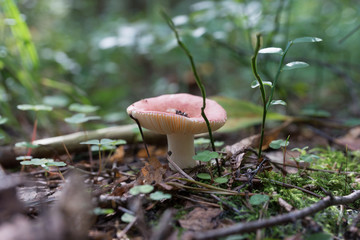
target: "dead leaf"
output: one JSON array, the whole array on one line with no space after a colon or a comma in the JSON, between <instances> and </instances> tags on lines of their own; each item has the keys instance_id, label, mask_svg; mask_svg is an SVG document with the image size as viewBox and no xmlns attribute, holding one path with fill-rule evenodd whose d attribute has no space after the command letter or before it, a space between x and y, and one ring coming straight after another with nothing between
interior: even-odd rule
<instances>
[{"instance_id":1,"label":"dead leaf","mask_svg":"<svg viewBox=\"0 0 360 240\"><path fill-rule=\"evenodd\" d=\"M221 209L217 208L205 208L197 207L185 216L185 218L179 220L181 227L189 230L198 231L216 228L219 224L219 222L216 218L219 216L222 211Z\"/></svg>"},{"instance_id":2,"label":"dead leaf","mask_svg":"<svg viewBox=\"0 0 360 240\"><path fill-rule=\"evenodd\" d=\"M145 166L141 169L140 174L138 178L138 183L141 184L155 184L163 182L163 177L166 172L166 168L163 167L159 160L155 157L152 157L149 159L149 163L145 163Z\"/></svg>"},{"instance_id":3,"label":"dead leaf","mask_svg":"<svg viewBox=\"0 0 360 240\"><path fill-rule=\"evenodd\" d=\"M117 148L116 149L115 153L111 156L110 160L112 163L115 162L122 163L125 155L124 146L120 146Z\"/></svg>"},{"instance_id":4,"label":"dead leaf","mask_svg":"<svg viewBox=\"0 0 360 240\"><path fill-rule=\"evenodd\" d=\"M347 134L342 137L336 139L336 143L346 147L350 150L354 151L356 150L360 150L360 126L356 127L355 127L349 130Z\"/></svg>"}]
</instances>

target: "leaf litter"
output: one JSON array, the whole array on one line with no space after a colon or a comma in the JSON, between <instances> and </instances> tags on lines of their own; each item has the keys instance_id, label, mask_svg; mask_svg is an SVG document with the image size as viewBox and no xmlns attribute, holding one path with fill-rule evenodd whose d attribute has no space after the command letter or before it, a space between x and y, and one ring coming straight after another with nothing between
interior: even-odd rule
<instances>
[{"instance_id":1,"label":"leaf litter","mask_svg":"<svg viewBox=\"0 0 360 240\"><path fill-rule=\"evenodd\" d=\"M166 148L161 146L150 146L151 157L147 159L147 152L141 147L133 144L117 147L113 154L107 156L105 169L101 173L97 173L97 165L89 166L86 155L75 156L73 163L66 166L50 166L49 171L32 166L26 169L26 184L13 186L18 192L13 201L20 199L24 202L27 214L38 219L36 223L56 219L61 222L67 219L55 212L46 215L42 210L45 205L55 209L69 202L78 202L75 194L65 196L67 201L63 202L66 186L73 183L71 176L74 172L83 176L82 181L85 185L72 191L90 193L92 205L91 226L85 224L88 230L86 234L82 231L82 236L67 239L79 239L87 237L94 239L121 239L125 237L133 239L149 239L160 234L156 229L167 229L165 239L170 239L175 236L190 236L195 239L200 238L199 233L234 225L238 222L253 222L261 218L275 216L281 213L273 210L280 208L291 214L295 209L302 209L329 195L346 195L359 188L359 175L355 167L350 175L343 174L351 168L350 158L346 169L346 156L339 153L316 153L320 158L322 169L311 163L295 161L300 156L300 152L287 150L285 158L286 167L283 166L283 152L279 150L268 150L262 159L258 159L253 149L258 143L258 135L254 135L224 148L222 155L222 176L226 181L215 181L218 177L210 162L205 162L193 169L189 169L186 176L170 170L166 161ZM304 236L315 230L309 227L309 222L319 220L316 215L290 230L287 226L275 228L276 236ZM290 123L285 123L267 133L263 148L268 149L270 142L278 138ZM1 225L0 231L8 231L19 224L24 224L31 229L36 229L33 220L25 218L21 213L16 213L23 217L14 221L12 226ZM349 210L347 214L335 216L349 224L356 219L356 211ZM328 232L333 228L323 220L318 223L319 228L314 233ZM59 169L66 179L65 183L55 174ZM69 225L53 230L69 232ZM197 175L208 172L210 178L199 178ZM314 167L318 172L318 178L313 178ZM322 214L334 214L331 208ZM350 231L344 224L344 234ZM167 223L160 222L164 218L169 218ZM83 212L75 212L79 216L85 216ZM38 234L38 239L49 237ZM334 159L343 159L334 165ZM252 238L252 233L248 233L247 237ZM25 229L20 234L27 234ZM86 203L90 200L80 200ZM358 158L355 152L354 158Z\"/></svg>"}]
</instances>

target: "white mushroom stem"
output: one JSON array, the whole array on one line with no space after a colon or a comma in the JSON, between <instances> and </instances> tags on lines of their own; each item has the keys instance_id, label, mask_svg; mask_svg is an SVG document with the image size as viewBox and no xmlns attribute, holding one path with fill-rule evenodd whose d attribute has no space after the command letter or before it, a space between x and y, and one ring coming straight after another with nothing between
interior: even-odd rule
<instances>
[{"instance_id":1,"label":"white mushroom stem","mask_svg":"<svg viewBox=\"0 0 360 240\"><path fill-rule=\"evenodd\" d=\"M196 166L196 161L192 158L195 154L194 141L194 135L190 134L169 134L167 135L168 147L168 151L170 151L171 152L170 159L177 165L182 169L186 168L190 168ZM171 169L174 170L176 169L170 164L169 164Z\"/></svg>"}]
</instances>

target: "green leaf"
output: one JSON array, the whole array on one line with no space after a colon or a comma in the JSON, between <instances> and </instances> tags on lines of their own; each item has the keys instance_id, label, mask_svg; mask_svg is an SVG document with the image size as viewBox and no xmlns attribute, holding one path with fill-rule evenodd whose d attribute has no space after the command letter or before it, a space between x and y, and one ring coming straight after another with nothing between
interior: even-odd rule
<instances>
[{"instance_id":1,"label":"green leaf","mask_svg":"<svg viewBox=\"0 0 360 240\"><path fill-rule=\"evenodd\" d=\"M69 100L66 96L62 95L55 95L51 96L45 96L43 99L43 103L47 105L49 105L55 107L64 107L68 104Z\"/></svg>"},{"instance_id":2,"label":"green leaf","mask_svg":"<svg viewBox=\"0 0 360 240\"><path fill-rule=\"evenodd\" d=\"M30 31L24 19L16 5L16 3L12 0L4 0L6 1L1 1L2 9L6 19L11 19L16 23L9 25L13 36L14 43L16 44L19 54L21 62L21 65L25 67L26 71L30 72L34 72L35 69L37 69L39 64L37 52L31 37Z\"/></svg>"},{"instance_id":3,"label":"green leaf","mask_svg":"<svg viewBox=\"0 0 360 240\"><path fill-rule=\"evenodd\" d=\"M253 205L259 205L264 203L268 201L269 201L269 196L267 195L260 194L256 194L252 196L251 196L249 200L250 204Z\"/></svg>"},{"instance_id":4,"label":"green leaf","mask_svg":"<svg viewBox=\"0 0 360 240\"><path fill-rule=\"evenodd\" d=\"M194 156L193 157L194 160L202 161L203 162L207 162L215 158L218 158L219 157L219 153L206 150L198 153Z\"/></svg>"},{"instance_id":5,"label":"green leaf","mask_svg":"<svg viewBox=\"0 0 360 240\"><path fill-rule=\"evenodd\" d=\"M206 173L201 173L197 174L197 177L204 180L211 180L211 178L210 174Z\"/></svg>"},{"instance_id":6,"label":"green leaf","mask_svg":"<svg viewBox=\"0 0 360 240\"><path fill-rule=\"evenodd\" d=\"M0 125L4 124L9 120L6 118L4 118L0 116Z\"/></svg>"},{"instance_id":7,"label":"green leaf","mask_svg":"<svg viewBox=\"0 0 360 240\"><path fill-rule=\"evenodd\" d=\"M283 50L281 48L273 47L270 47L266 48L260 49L258 53L263 54L279 54L279 55L283 54Z\"/></svg>"},{"instance_id":8,"label":"green leaf","mask_svg":"<svg viewBox=\"0 0 360 240\"><path fill-rule=\"evenodd\" d=\"M295 157L296 161L303 162L311 163L312 162L315 160L320 158L319 156L312 154L306 154L304 155L300 155L300 156L296 158Z\"/></svg>"},{"instance_id":9,"label":"green leaf","mask_svg":"<svg viewBox=\"0 0 360 240\"><path fill-rule=\"evenodd\" d=\"M292 41L294 43L301 43L316 42L321 42L322 40L322 39L315 37L300 37L302 38L297 38Z\"/></svg>"},{"instance_id":10,"label":"green leaf","mask_svg":"<svg viewBox=\"0 0 360 240\"><path fill-rule=\"evenodd\" d=\"M251 84L251 88L255 88L260 86L259 82L256 80L254 80ZM268 81L263 81L263 85L272 87L272 82Z\"/></svg>"},{"instance_id":11,"label":"green leaf","mask_svg":"<svg viewBox=\"0 0 360 240\"><path fill-rule=\"evenodd\" d=\"M90 121L91 120L97 120L101 118L98 116L87 116L83 113L79 113L77 114L76 114L68 118L65 118L65 122L71 123L74 124L78 124Z\"/></svg>"},{"instance_id":12,"label":"green leaf","mask_svg":"<svg viewBox=\"0 0 360 240\"><path fill-rule=\"evenodd\" d=\"M135 218L136 217L128 213L124 213L121 217L121 220L124 222L129 223L133 221L134 221Z\"/></svg>"},{"instance_id":13,"label":"green leaf","mask_svg":"<svg viewBox=\"0 0 360 240\"><path fill-rule=\"evenodd\" d=\"M133 195L137 195L141 193L145 193L144 194L152 192L154 188L153 186L149 185L145 184L147 185L139 185L132 187L129 191L129 193Z\"/></svg>"},{"instance_id":14,"label":"green leaf","mask_svg":"<svg viewBox=\"0 0 360 240\"><path fill-rule=\"evenodd\" d=\"M72 111L78 112L81 113L88 113L97 111L99 108L98 106L88 105L84 105L76 103L69 105L69 110Z\"/></svg>"},{"instance_id":15,"label":"green leaf","mask_svg":"<svg viewBox=\"0 0 360 240\"><path fill-rule=\"evenodd\" d=\"M110 208L100 208L98 207L94 209L93 212L96 215L106 215L114 213L114 210Z\"/></svg>"},{"instance_id":16,"label":"green leaf","mask_svg":"<svg viewBox=\"0 0 360 240\"><path fill-rule=\"evenodd\" d=\"M16 160L20 161L27 160L31 160L32 158L32 156L18 156L20 157L16 157Z\"/></svg>"},{"instance_id":17,"label":"green leaf","mask_svg":"<svg viewBox=\"0 0 360 240\"><path fill-rule=\"evenodd\" d=\"M55 162L54 159L46 158L34 158L29 161L23 161L19 163L22 165L37 165L42 167L46 169L48 169L49 166L58 166L56 167L62 166L66 166L66 163L59 161L60 162Z\"/></svg>"},{"instance_id":18,"label":"green leaf","mask_svg":"<svg viewBox=\"0 0 360 240\"><path fill-rule=\"evenodd\" d=\"M171 194L167 194L160 191L156 191L156 192L150 194L150 198L153 200L158 200L171 199L172 195L171 197Z\"/></svg>"},{"instance_id":19,"label":"green leaf","mask_svg":"<svg viewBox=\"0 0 360 240\"><path fill-rule=\"evenodd\" d=\"M210 139L203 138L199 138L194 140L194 144L195 146L206 145L210 144Z\"/></svg>"},{"instance_id":20,"label":"green leaf","mask_svg":"<svg viewBox=\"0 0 360 240\"><path fill-rule=\"evenodd\" d=\"M98 150L103 151L112 150L116 149L116 147L111 145L95 145L91 146L91 151L100 151Z\"/></svg>"},{"instance_id":21,"label":"green leaf","mask_svg":"<svg viewBox=\"0 0 360 240\"><path fill-rule=\"evenodd\" d=\"M227 183L228 182L228 178L224 177L218 177L214 179L214 181L220 184Z\"/></svg>"},{"instance_id":22,"label":"green leaf","mask_svg":"<svg viewBox=\"0 0 360 240\"><path fill-rule=\"evenodd\" d=\"M285 101L281 100L272 100L271 103L271 105L282 105L286 106L287 104Z\"/></svg>"},{"instance_id":23,"label":"green leaf","mask_svg":"<svg viewBox=\"0 0 360 240\"><path fill-rule=\"evenodd\" d=\"M274 149L278 149L282 147L285 147L289 145L289 141L280 139L276 140L273 140L269 145L270 147Z\"/></svg>"},{"instance_id":24,"label":"green leaf","mask_svg":"<svg viewBox=\"0 0 360 240\"><path fill-rule=\"evenodd\" d=\"M39 147L39 145L33 144L32 143L23 141L24 142L19 142L15 144L15 147L20 147L31 148L35 148Z\"/></svg>"},{"instance_id":25,"label":"green leaf","mask_svg":"<svg viewBox=\"0 0 360 240\"><path fill-rule=\"evenodd\" d=\"M56 166L59 167L68 165L64 162L58 161L60 162L48 162L44 164L47 166Z\"/></svg>"},{"instance_id":26,"label":"green leaf","mask_svg":"<svg viewBox=\"0 0 360 240\"><path fill-rule=\"evenodd\" d=\"M288 70L290 70L295 69L308 67L310 65L304 62L299 61L295 61L293 62L288 63L281 69L285 71Z\"/></svg>"},{"instance_id":27,"label":"green leaf","mask_svg":"<svg viewBox=\"0 0 360 240\"><path fill-rule=\"evenodd\" d=\"M52 111L53 109L53 107L45 105L38 105L22 104L24 105L19 105L16 107L20 110L27 111L31 110L32 111Z\"/></svg>"}]
</instances>

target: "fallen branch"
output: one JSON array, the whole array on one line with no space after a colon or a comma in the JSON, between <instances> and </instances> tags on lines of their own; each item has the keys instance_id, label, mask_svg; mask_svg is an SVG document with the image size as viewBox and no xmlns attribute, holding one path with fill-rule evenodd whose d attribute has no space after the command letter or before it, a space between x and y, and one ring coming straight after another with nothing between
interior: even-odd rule
<instances>
[{"instance_id":1,"label":"fallen branch","mask_svg":"<svg viewBox=\"0 0 360 240\"><path fill-rule=\"evenodd\" d=\"M189 233L189 237L192 239L214 239L231 235L235 234L239 234L253 232L259 229L270 227L296 221L297 220L316 213L328 207L335 205L342 205L352 203L360 199L360 189L350 194L345 196L338 196L332 197L328 196L314 204L310 206L300 210L296 210L292 212L285 214L275 216L267 219L263 219L244 223L238 223L226 228L210 230L210 231Z\"/></svg>"}]
</instances>

